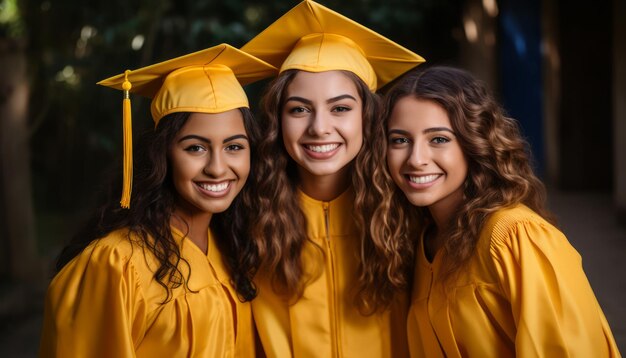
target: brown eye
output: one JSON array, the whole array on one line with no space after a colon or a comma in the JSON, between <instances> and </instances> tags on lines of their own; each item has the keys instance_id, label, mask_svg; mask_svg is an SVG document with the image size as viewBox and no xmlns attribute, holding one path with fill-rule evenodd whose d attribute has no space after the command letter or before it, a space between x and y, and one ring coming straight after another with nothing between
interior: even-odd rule
<instances>
[{"instance_id":1,"label":"brown eye","mask_svg":"<svg viewBox=\"0 0 626 358\"><path fill-rule=\"evenodd\" d=\"M196 144L192 145L191 145L185 148L184 150L190 152L199 152L205 150L205 148L204 147L200 145L194 145Z\"/></svg>"},{"instance_id":2,"label":"brown eye","mask_svg":"<svg viewBox=\"0 0 626 358\"><path fill-rule=\"evenodd\" d=\"M235 151L239 151L244 149L246 148L242 145L238 144L233 144L226 146L225 150L234 152Z\"/></svg>"},{"instance_id":3,"label":"brown eye","mask_svg":"<svg viewBox=\"0 0 626 358\"><path fill-rule=\"evenodd\" d=\"M447 138L443 137L436 137L432 139L431 142L437 144L442 144L450 142L451 141Z\"/></svg>"},{"instance_id":4,"label":"brown eye","mask_svg":"<svg viewBox=\"0 0 626 358\"><path fill-rule=\"evenodd\" d=\"M305 107L297 106L299 107L296 107L289 109L288 113L292 114L296 114L300 113L309 112Z\"/></svg>"},{"instance_id":5,"label":"brown eye","mask_svg":"<svg viewBox=\"0 0 626 358\"><path fill-rule=\"evenodd\" d=\"M332 111L337 112L347 112L351 110L352 108L345 106L337 106L332 109Z\"/></svg>"},{"instance_id":6,"label":"brown eye","mask_svg":"<svg viewBox=\"0 0 626 358\"><path fill-rule=\"evenodd\" d=\"M396 137L398 138L393 138L389 141L393 144L404 144L409 143L409 139L404 137Z\"/></svg>"}]
</instances>

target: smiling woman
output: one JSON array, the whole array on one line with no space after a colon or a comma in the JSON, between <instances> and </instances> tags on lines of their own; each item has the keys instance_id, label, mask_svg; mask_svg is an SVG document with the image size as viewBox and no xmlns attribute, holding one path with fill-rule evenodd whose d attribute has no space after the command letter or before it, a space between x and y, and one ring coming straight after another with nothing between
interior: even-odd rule
<instances>
[{"instance_id":1,"label":"smiling woman","mask_svg":"<svg viewBox=\"0 0 626 358\"><path fill-rule=\"evenodd\" d=\"M192 113L187 121L175 138L168 152L169 159L171 163L171 176L174 187L178 195L174 212L174 224L179 227L188 227L188 237L200 248L206 252L207 248L206 231L206 223L210 223L212 215L226 210L243 187L250 170L250 146L241 111L238 108L221 113Z\"/></svg>"},{"instance_id":2,"label":"smiling woman","mask_svg":"<svg viewBox=\"0 0 626 358\"><path fill-rule=\"evenodd\" d=\"M386 95L387 163L393 179L410 204L398 206L399 212L417 211L423 227L418 236L411 301L407 322L409 348L412 357L519 357L538 356L614 357L620 356L610 329L582 268L581 258L562 233L551 222L551 216L545 208L544 186L533 172L526 144L514 119L508 118L484 85L464 70L446 67L434 67L410 73L396 83Z\"/></svg>"},{"instance_id":3,"label":"smiling woman","mask_svg":"<svg viewBox=\"0 0 626 358\"><path fill-rule=\"evenodd\" d=\"M241 85L273 74L275 69L266 63L224 44L212 48L110 78L99 84L152 97L151 110L156 126L132 176L132 165L125 167L125 180L121 206L114 200L108 200L85 227L63 251L57 265L59 271L51 283L47 293L40 356L131 357L186 356L227 357L255 355L254 332L249 301L257 294L251 280L258 266L258 255L249 244L247 213L251 206L250 193L243 187L251 170L251 157L258 139L258 127L249 111L247 98ZM125 124L130 128L128 93L125 93ZM125 146L125 162L130 163L130 148ZM125 145L131 145L132 136L127 132Z\"/></svg>"},{"instance_id":4,"label":"smiling woman","mask_svg":"<svg viewBox=\"0 0 626 358\"><path fill-rule=\"evenodd\" d=\"M281 116L282 136L286 151L297 165L300 186L305 193L320 200L332 200L345 191L349 185L349 176L350 164L360 151L363 143L363 109L363 101L353 79L341 71L331 71L315 73L302 71L297 73L287 89Z\"/></svg>"},{"instance_id":5,"label":"smiling woman","mask_svg":"<svg viewBox=\"0 0 626 358\"><path fill-rule=\"evenodd\" d=\"M412 255L412 245L394 226L385 209L391 187L381 169L382 156L376 149L383 146L384 133L378 117L379 99L374 91L409 69L424 61L421 57L357 23L312 1L303 1L241 48L281 68L280 75L267 87L262 100L264 133L259 148L258 172L254 177L257 205L253 239L263 259L262 271L255 280L259 288L259 295L253 302L253 313L263 348L269 357L341 357L356 356L379 357L404 357L407 353L405 328L407 279Z\"/></svg>"},{"instance_id":6,"label":"smiling woman","mask_svg":"<svg viewBox=\"0 0 626 358\"><path fill-rule=\"evenodd\" d=\"M467 175L468 164L445 110L435 102L407 96L397 101L394 106L388 122L388 140L387 161L391 175L412 204L421 207L428 207L435 222L447 222L450 215L463 199L463 184Z\"/></svg>"}]
</instances>

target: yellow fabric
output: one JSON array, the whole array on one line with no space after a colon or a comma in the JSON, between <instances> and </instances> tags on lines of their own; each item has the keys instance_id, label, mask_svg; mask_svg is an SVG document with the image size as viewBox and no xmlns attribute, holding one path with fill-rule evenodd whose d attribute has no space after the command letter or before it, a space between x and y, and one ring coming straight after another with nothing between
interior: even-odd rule
<instances>
[{"instance_id":1,"label":"yellow fabric","mask_svg":"<svg viewBox=\"0 0 626 358\"><path fill-rule=\"evenodd\" d=\"M133 85L130 91L152 99L151 111L155 124L164 116L171 113L183 112L220 113L236 108L249 107L247 97L241 86L276 74L276 68L258 59L227 44L222 44L207 49L128 72L127 79ZM98 84L120 90L126 78L125 74L121 74L98 82Z\"/></svg>"},{"instance_id":2,"label":"yellow fabric","mask_svg":"<svg viewBox=\"0 0 626 358\"><path fill-rule=\"evenodd\" d=\"M306 0L296 6L247 43L241 49L280 68L280 72L290 69L297 69L312 72L320 72L332 70L347 70L356 74L374 91L410 69L424 62L422 57L352 20L313 1Z\"/></svg>"},{"instance_id":3,"label":"yellow fabric","mask_svg":"<svg viewBox=\"0 0 626 358\"><path fill-rule=\"evenodd\" d=\"M411 307L408 318L408 338L412 357L602 357L616 357L620 356L612 334L582 268L581 258L562 233L527 207L521 206L501 210L492 215L482 229L475 254L456 282L447 286L447 297L440 279L441 253L436 254L432 264L426 260L422 244L418 251Z\"/></svg>"},{"instance_id":4,"label":"yellow fabric","mask_svg":"<svg viewBox=\"0 0 626 358\"><path fill-rule=\"evenodd\" d=\"M307 220L307 235L314 244L308 243L303 254L303 260L308 277L314 277L306 286L303 297L291 305L274 293L265 273L258 275L259 296L252 301L253 313L262 345L268 357L330 357L404 357L408 355L405 326L408 302L405 296L397 298L390 310L368 316L361 315L354 304L354 290L357 279L357 268L359 260L359 244L358 231L352 218L354 197L353 191L349 190L333 201L321 202L300 193L300 203Z\"/></svg>"},{"instance_id":5,"label":"yellow fabric","mask_svg":"<svg viewBox=\"0 0 626 358\"><path fill-rule=\"evenodd\" d=\"M154 271L159 265L148 249L143 249L136 236L129 240L124 229L92 243L78 256L64 267L51 283L47 293L40 353L43 357L254 357L254 332L250 304L240 302L232 286L215 243L210 239L207 255L174 228L173 233L181 248L181 254L189 263L191 273L188 287L196 292L191 292L182 287L174 288L172 300L162 305L166 291L153 278ZM182 272L188 273L186 266L181 262Z\"/></svg>"}]
</instances>

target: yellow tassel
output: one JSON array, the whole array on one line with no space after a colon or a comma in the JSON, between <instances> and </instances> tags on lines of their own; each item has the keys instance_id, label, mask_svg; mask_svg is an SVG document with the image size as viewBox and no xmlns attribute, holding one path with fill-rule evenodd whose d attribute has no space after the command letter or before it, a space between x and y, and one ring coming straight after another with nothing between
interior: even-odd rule
<instances>
[{"instance_id":1,"label":"yellow tassel","mask_svg":"<svg viewBox=\"0 0 626 358\"><path fill-rule=\"evenodd\" d=\"M129 69L125 73L125 80L121 87L124 91L123 108L123 183L122 194L120 203L122 208L129 208L132 188L133 169L132 140L131 102L129 92L132 86L128 79Z\"/></svg>"}]
</instances>

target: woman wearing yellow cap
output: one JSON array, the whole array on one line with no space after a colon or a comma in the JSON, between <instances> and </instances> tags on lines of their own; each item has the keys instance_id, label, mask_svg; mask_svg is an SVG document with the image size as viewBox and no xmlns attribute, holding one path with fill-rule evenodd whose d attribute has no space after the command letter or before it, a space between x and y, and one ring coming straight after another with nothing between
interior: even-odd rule
<instances>
[{"instance_id":1,"label":"woman wearing yellow cap","mask_svg":"<svg viewBox=\"0 0 626 358\"><path fill-rule=\"evenodd\" d=\"M134 189L131 196L132 163L129 103L125 98L125 176L122 209L115 200L105 204L86 227L62 253L58 263L59 271L47 291L41 347L41 357L254 357L254 330L249 302L256 294L251 278L254 273L257 259L249 244L245 211L249 210L249 193L243 188L251 168L251 155L258 139L258 129L248 108L248 101L241 85L275 74L275 67L224 44L209 49L110 78L99 84L140 94L152 98L151 109L156 128L150 137L145 155L135 168Z\"/></svg>"},{"instance_id":2,"label":"woman wearing yellow cap","mask_svg":"<svg viewBox=\"0 0 626 358\"><path fill-rule=\"evenodd\" d=\"M253 312L260 339L268 357L399 357L407 355L405 324L407 305L403 291L407 286L407 274L412 266L412 244L407 240L396 239L403 233L396 232L392 222L403 218L386 218L389 188L381 168L384 164L374 148L384 146L384 130L378 119L379 100L373 92L402 73L423 62L422 58L376 33L312 1L304 1L284 15L247 44L242 49L280 68L280 75L269 86L262 100L264 136L259 146L259 163L254 185L258 199L253 236L265 264L256 278L260 295L253 301Z\"/></svg>"}]
</instances>

